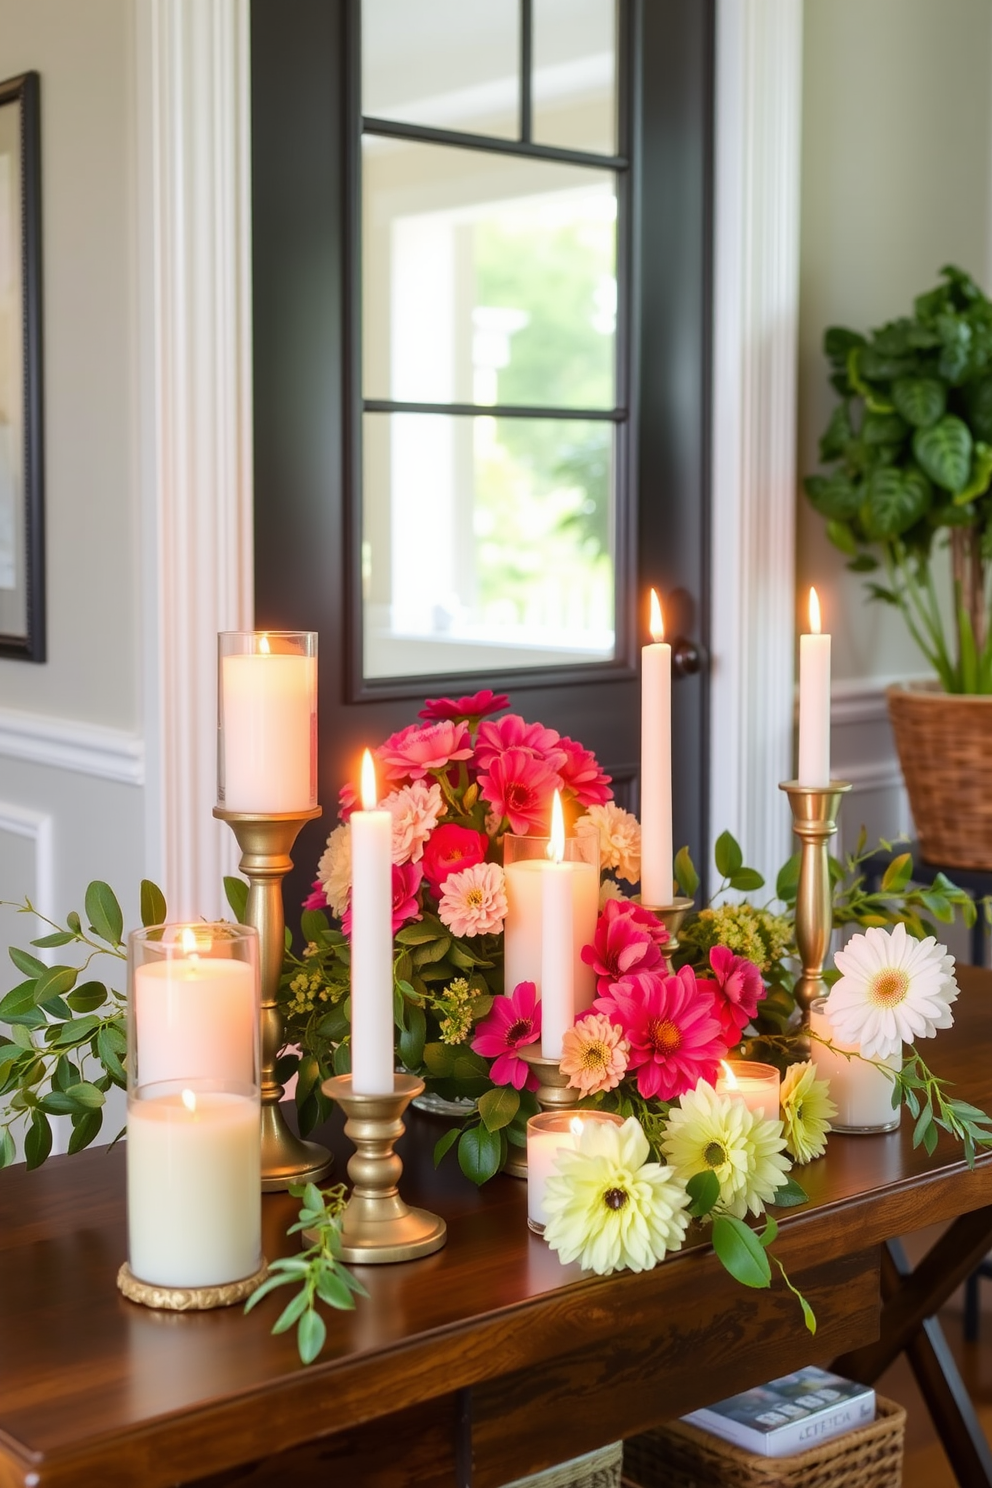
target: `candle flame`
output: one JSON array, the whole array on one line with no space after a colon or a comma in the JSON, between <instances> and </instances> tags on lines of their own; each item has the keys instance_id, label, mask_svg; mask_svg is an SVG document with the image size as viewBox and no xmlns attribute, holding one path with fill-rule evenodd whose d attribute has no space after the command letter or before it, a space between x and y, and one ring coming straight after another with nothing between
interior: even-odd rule
<instances>
[{"instance_id":1,"label":"candle flame","mask_svg":"<svg viewBox=\"0 0 992 1488\"><path fill-rule=\"evenodd\" d=\"M194 1092L188 1088L181 1091L181 1099L184 1106L189 1113L195 1113L196 1109L196 1097Z\"/></svg>"},{"instance_id":2,"label":"candle flame","mask_svg":"<svg viewBox=\"0 0 992 1488\"><path fill-rule=\"evenodd\" d=\"M195 933L192 928L187 927L182 930L180 939L183 954L189 956L195 953L197 949L197 942Z\"/></svg>"},{"instance_id":3,"label":"candle flame","mask_svg":"<svg viewBox=\"0 0 992 1488\"><path fill-rule=\"evenodd\" d=\"M809 599L809 617L811 634L821 634L821 614L819 601L815 588L811 587Z\"/></svg>"},{"instance_id":4,"label":"candle flame","mask_svg":"<svg viewBox=\"0 0 992 1488\"><path fill-rule=\"evenodd\" d=\"M565 832L560 793L556 788L553 798L551 816L550 841L547 850L547 856L554 862L559 864L564 860L565 844Z\"/></svg>"},{"instance_id":5,"label":"candle flame","mask_svg":"<svg viewBox=\"0 0 992 1488\"><path fill-rule=\"evenodd\" d=\"M658 643L664 641L665 633L661 605L656 591L653 587L650 592L650 624L649 628L654 641Z\"/></svg>"},{"instance_id":6,"label":"candle flame","mask_svg":"<svg viewBox=\"0 0 992 1488\"><path fill-rule=\"evenodd\" d=\"M727 1086L730 1090L739 1090L739 1083L730 1064L724 1060L719 1060L724 1072L725 1081Z\"/></svg>"},{"instance_id":7,"label":"candle flame","mask_svg":"<svg viewBox=\"0 0 992 1488\"><path fill-rule=\"evenodd\" d=\"M582 1120L577 1115L571 1119L569 1127L571 1133L577 1141L581 1136L584 1128Z\"/></svg>"},{"instance_id":8,"label":"candle flame","mask_svg":"<svg viewBox=\"0 0 992 1488\"><path fill-rule=\"evenodd\" d=\"M263 633L259 639L258 648L259 654L268 655L272 652L268 636Z\"/></svg>"},{"instance_id":9,"label":"candle flame","mask_svg":"<svg viewBox=\"0 0 992 1488\"><path fill-rule=\"evenodd\" d=\"M363 754L361 776L361 796L363 809L367 811L374 810L377 804L377 787L374 764L370 750L366 749Z\"/></svg>"}]
</instances>

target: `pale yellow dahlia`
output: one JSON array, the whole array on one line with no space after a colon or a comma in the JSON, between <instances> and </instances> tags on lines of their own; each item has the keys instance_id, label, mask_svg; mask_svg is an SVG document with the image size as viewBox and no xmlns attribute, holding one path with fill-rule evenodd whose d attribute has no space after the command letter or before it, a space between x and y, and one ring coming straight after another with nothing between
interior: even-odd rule
<instances>
[{"instance_id":1,"label":"pale yellow dahlia","mask_svg":"<svg viewBox=\"0 0 992 1488\"><path fill-rule=\"evenodd\" d=\"M783 1122L753 1115L741 1101L717 1094L712 1086L701 1079L694 1090L685 1093L670 1111L662 1145L663 1153L684 1183L699 1172L713 1171L720 1185L720 1196L715 1211L741 1218L749 1211L758 1216L787 1180L790 1164L784 1154Z\"/></svg>"},{"instance_id":2,"label":"pale yellow dahlia","mask_svg":"<svg viewBox=\"0 0 992 1488\"><path fill-rule=\"evenodd\" d=\"M829 1081L816 1079L816 1066L810 1061L790 1065L781 1085L780 1103L787 1150L795 1161L802 1164L822 1155L826 1148L826 1136L831 1129L830 1120L837 1115L837 1108L829 1095Z\"/></svg>"},{"instance_id":3,"label":"pale yellow dahlia","mask_svg":"<svg viewBox=\"0 0 992 1488\"><path fill-rule=\"evenodd\" d=\"M575 823L576 834L594 833L598 836L601 870L616 870L620 877L634 885L640 878L641 828L635 816L611 801L587 806L586 814Z\"/></svg>"},{"instance_id":4,"label":"pale yellow dahlia","mask_svg":"<svg viewBox=\"0 0 992 1488\"><path fill-rule=\"evenodd\" d=\"M347 908L351 884L351 836L350 827L346 822L338 826L330 833L325 850L319 861L317 875L322 887L328 904L335 916L340 917Z\"/></svg>"},{"instance_id":5,"label":"pale yellow dahlia","mask_svg":"<svg viewBox=\"0 0 992 1488\"><path fill-rule=\"evenodd\" d=\"M625 1268L637 1271L649 1270L669 1252L680 1248L688 1225L688 1199L683 1182L668 1167L648 1160L651 1151L641 1126L633 1116L620 1125L586 1121L575 1150L561 1150L556 1160L557 1172L547 1180L544 1206L548 1218L544 1237L565 1263L576 1260L585 1268L602 1275Z\"/></svg>"},{"instance_id":6,"label":"pale yellow dahlia","mask_svg":"<svg viewBox=\"0 0 992 1488\"><path fill-rule=\"evenodd\" d=\"M562 1042L561 1073L569 1075L569 1085L587 1095L616 1088L627 1070L629 1045L623 1036L622 1027L600 1013L582 1019L564 1033Z\"/></svg>"}]
</instances>

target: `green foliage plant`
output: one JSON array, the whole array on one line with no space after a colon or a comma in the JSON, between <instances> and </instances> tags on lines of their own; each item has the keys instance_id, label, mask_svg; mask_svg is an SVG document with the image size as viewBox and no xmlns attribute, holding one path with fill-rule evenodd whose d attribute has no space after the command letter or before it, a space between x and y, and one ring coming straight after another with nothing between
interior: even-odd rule
<instances>
[{"instance_id":1,"label":"green foliage plant","mask_svg":"<svg viewBox=\"0 0 992 1488\"><path fill-rule=\"evenodd\" d=\"M943 282L914 301L913 312L866 333L833 326L825 332L824 349L831 367L831 384L840 399L819 444L819 456L827 471L807 477L803 486L812 505L825 520L828 538L848 557L850 570L865 574L869 599L895 606L947 693L992 694L992 627L989 622L992 551L992 302L966 273L950 265L942 270ZM934 575L935 557L949 552L952 583L952 615L941 611Z\"/></svg>"}]
</instances>

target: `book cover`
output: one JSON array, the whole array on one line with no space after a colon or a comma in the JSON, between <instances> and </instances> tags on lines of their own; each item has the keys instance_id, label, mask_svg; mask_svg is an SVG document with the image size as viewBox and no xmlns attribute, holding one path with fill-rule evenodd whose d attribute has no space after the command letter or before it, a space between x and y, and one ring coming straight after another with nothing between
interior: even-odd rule
<instances>
[{"instance_id":1,"label":"book cover","mask_svg":"<svg viewBox=\"0 0 992 1488\"><path fill-rule=\"evenodd\" d=\"M811 1366L683 1416L684 1420L759 1455L777 1457L799 1453L829 1439L875 1420L875 1391Z\"/></svg>"}]
</instances>

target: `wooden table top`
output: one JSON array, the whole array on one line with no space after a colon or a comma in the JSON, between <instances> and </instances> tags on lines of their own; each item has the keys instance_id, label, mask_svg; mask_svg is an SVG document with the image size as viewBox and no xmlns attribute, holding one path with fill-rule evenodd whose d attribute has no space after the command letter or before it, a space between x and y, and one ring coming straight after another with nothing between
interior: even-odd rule
<instances>
[{"instance_id":1,"label":"wooden table top","mask_svg":"<svg viewBox=\"0 0 992 1488\"><path fill-rule=\"evenodd\" d=\"M725 1278L702 1235L651 1273L599 1279L565 1266L527 1229L525 1184L501 1175L480 1192L462 1178L452 1154L435 1174L431 1150L445 1123L413 1112L403 1144L405 1197L440 1212L448 1222L448 1244L433 1257L394 1266L355 1268L372 1295L351 1314L327 1313L328 1343L318 1362L304 1370L296 1354L294 1331L275 1339L268 1331L291 1291L277 1292L245 1317L239 1308L198 1315L159 1314L126 1302L115 1289L116 1272L126 1253L123 1149L56 1158L34 1173L19 1166L0 1173L0 1486L8 1485L187 1481L293 1447L323 1432L380 1418L463 1387L480 1385L615 1341L621 1328L661 1336L684 1313L696 1330L699 1368L673 1356L659 1421L719 1397L720 1378L704 1366L707 1329L719 1359L733 1343L737 1307L743 1330L761 1316L785 1318L803 1348L797 1308L780 1286L771 1293L747 1293ZM810 1285L822 1328L810 1355L823 1360L878 1330L863 1287L843 1299L844 1265L891 1237L992 1203L992 1154L968 1171L958 1146L943 1136L933 1157L911 1147L911 1120L896 1133L872 1137L831 1136L828 1155L800 1172L810 1205L783 1214L777 1251L795 1279ZM962 967L955 1026L925 1047L934 1067L976 1106L992 1109L992 975ZM269 1258L292 1251L285 1234L298 1205L287 1195L263 1199L264 1245ZM738 1389L775 1373L766 1358L740 1360ZM328 1132L342 1175L349 1148L333 1122ZM128 1473L118 1466L121 1442L128 1442Z\"/></svg>"}]
</instances>

